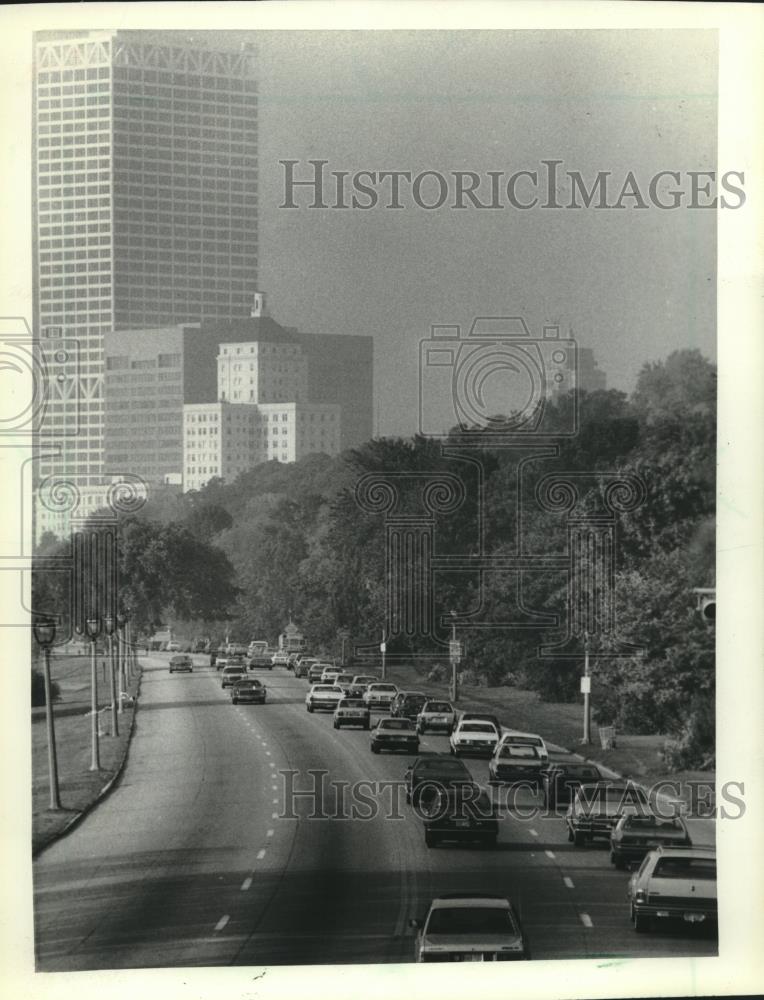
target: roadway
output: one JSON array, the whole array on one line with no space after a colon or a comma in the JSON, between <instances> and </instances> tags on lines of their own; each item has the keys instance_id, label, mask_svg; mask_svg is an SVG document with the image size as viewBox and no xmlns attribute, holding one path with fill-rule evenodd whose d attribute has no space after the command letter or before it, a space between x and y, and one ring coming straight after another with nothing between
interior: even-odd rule
<instances>
[{"instance_id":1,"label":"roadway","mask_svg":"<svg viewBox=\"0 0 764 1000\"><path fill-rule=\"evenodd\" d=\"M179 966L410 962L414 953L409 918L423 915L432 897L447 892L489 892L509 896L521 917L534 959L602 957L663 957L715 955L716 938L696 928L638 934L631 927L625 895L628 874L613 869L603 846L575 847L568 842L564 820L552 817L523 820L504 810L496 850L448 845L426 849L420 821L393 786L403 778L408 756L370 754L366 731L333 729L331 714L305 712L306 683L282 668L256 672L269 688L266 705L232 705L216 671L200 655L193 674L168 674L165 654L146 658L132 744L123 776L111 793L75 830L39 855L34 864L36 957L39 972ZM421 749L447 751L447 737L427 735ZM477 780L486 783L487 762L469 763ZM375 800L368 787L350 791L359 782L381 783ZM290 800L289 786L318 793ZM340 797L331 782L346 782L349 789ZM323 792L317 776L309 771L325 772ZM534 804L529 793L518 805ZM348 817L355 810L372 818Z\"/></svg>"}]
</instances>

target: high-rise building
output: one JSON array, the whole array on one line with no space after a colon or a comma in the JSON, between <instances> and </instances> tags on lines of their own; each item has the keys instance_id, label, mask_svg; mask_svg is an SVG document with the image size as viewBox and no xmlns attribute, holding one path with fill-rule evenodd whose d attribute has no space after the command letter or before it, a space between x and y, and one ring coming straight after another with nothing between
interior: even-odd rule
<instances>
[{"instance_id":1,"label":"high-rise building","mask_svg":"<svg viewBox=\"0 0 764 1000\"><path fill-rule=\"evenodd\" d=\"M592 349L586 348L579 348L578 355L578 387L586 392L603 391L607 388L607 378L605 372L600 369Z\"/></svg>"},{"instance_id":2,"label":"high-rise building","mask_svg":"<svg viewBox=\"0 0 764 1000\"><path fill-rule=\"evenodd\" d=\"M40 479L64 479L89 489L104 481L104 335L108 332L247 316L257 282L257 58L253 49L221 50L201 41L185 42L175 34L167 42L162 32L124 31L40 32L36 38L34 93L34 330L44 348L45 334L77 342L79 348L75 390L52 381L41 437ZM48 446L47 431L76 425L77 431Z\"/></svg>"},{"instance_id":3,"label":"high-rise building","mask_svg":"<svg viewBox=\"0 0 764 1000\"><path fill-rule=\"evenodd\" d=\"M217 359L218 375L218 399L234 402L263 403L288 401L303 402L307 400L308 365L306 355L299 345L289 342L284 343L255 341L248 343L221 343Z\"/></svg>"},{"instance_id":4,"label":"high-rise building","mask_svg":"<svg viewBox=\"0 0 764 1000\"><path fill-rule=\"evenodd\" d=\"M266 461L293 462L311 453L339 454L340 448L340 407L335 404L322 404L287 402L260 404L221 402L185 405L183 409L183 487L184 491L200 489L215 476L230 483L239 475Z\"/></svg>"}]
</instances>

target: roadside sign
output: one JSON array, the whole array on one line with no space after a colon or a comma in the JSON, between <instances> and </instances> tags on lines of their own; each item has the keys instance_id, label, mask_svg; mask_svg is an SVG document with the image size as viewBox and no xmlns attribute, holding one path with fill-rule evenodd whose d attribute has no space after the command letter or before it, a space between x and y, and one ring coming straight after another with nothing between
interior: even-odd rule
<instances>
[{"instance_id":1,"label":"roadside sign","mask_svg":"<svg viewBox=\"0 0 764 1000\"><path fill-rule=\"evenodd\" d=\"M591 693L591 677L583 676L581 679L581 684L580 689L581 693L587 694Z\"/></svg>"},{"instance_id":2,"label":"roadside sign","mask_svg":"<svg viewBox=\"0 0 764 1000\"><path fill-rule=\"evenodd\" d=\"M458 660L462 658L463 654L463 643L459 640L449 640L449 658Z\"/></svg>"}]
</instances>

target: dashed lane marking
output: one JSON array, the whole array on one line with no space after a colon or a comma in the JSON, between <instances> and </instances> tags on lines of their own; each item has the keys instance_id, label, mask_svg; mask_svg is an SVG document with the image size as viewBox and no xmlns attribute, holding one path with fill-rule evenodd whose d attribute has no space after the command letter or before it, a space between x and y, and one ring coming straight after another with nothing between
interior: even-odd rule
<instances>
[{"instance_id":1,"label":"dashed lane marking","mask_svg":"<svg viewBox=\"0 0 764 1000\"><path fill-rule=\"evenodd\" d=\"M581 913L580 916L581 921L585 927L589 928L593 927L593 923L589 915L585 913Z\"/></svg>"},{"instance_id":2,"label":"dashed lane marking","mask_svg":"<svg viewBox=\"0 0 764 1000\"><path fill-rule=\"evenodd\" d=\"M223 915L215 926L215 931L219 931L223 929L227 924L229 922L230 916L227 914Z\"/></svg>"},{"instance_id":3,"label":"dashed lane marking","mask_svg":"<svg viewBox=\"0 0 764 1000\"><path fill-rule=\"evenodd\" d=\"M545 850L545 855L552 860L555 860L555 853L550 850Z\"/></svg>"},{"instance_id":4,"label":"dashed lane marking","mask_svg":"<svg viewBox=\"0 0 764 1000\"><path fill-rule=\"evenodd\" d=\"M269 829L267 832L267 837L273 837L275 832L273 829ZM276 816L276 814L273 815Z\"/></svg>"},{"instance_id":5,"label":"dashed lane marking","mask_svg":"<svg viewBox=\"0 0 764 1000\"><path fill-rule=\"evenodd\" d=\"M528 830L532 836L537 837L539 836L537 832L533 829L532 828Z\"/></svg>"},{"instance_id":6,"label":"dashed lane marking","mask_svg":"<svg viewBox=\"0 0 764 1000\"><path fill-rule=\"evenodd\" d=\"M247 877L244 881L241 886L241 891L247 891L251 887L252 883L252 877Z\"/></svg>"},{"instance_id":7,"label":"dashed lane marking","mask_svg":"<svg viewBox=\"0 0 764 1000\"><path fill-rule=\"evenodd\" d=\"M574 888L574 884L571 878L567 877L563 877L563 880L565 885L568 889L572 889Z\"/></svg>"},{"instance_id":8,"label":"dashed lane marking","mask_svg":"<svg viewBox=\"0 0 764 1000\"><path fill-rule=\"evenodd\" d=\"M278 814L277 812L273 812L272 815L272 819L278 819Z\"/></svg>"},{"instance_id":9,"label":"dashed lane marking","mask_svg":"<svg viewBox=\"0 0 764 1000\"><path fill-rule=\"evenodd\" d=\"M266 854L266 850L262 849L258 851L257 858L258 860L262 860L265 856Z\"/></svg>"}]
</instances>

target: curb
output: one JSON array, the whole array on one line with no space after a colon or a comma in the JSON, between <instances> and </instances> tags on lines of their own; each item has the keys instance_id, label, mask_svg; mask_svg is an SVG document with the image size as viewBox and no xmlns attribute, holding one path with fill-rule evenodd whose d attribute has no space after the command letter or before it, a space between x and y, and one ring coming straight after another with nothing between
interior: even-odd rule
<instances>
[{"instance_id":1,"label":"curb","mask_svg":"<svg viewBox=\"0 0 764 1000\"><path fill-rule=\"evenodd\" d=\"M81 810L75 813L61 829L52 834L44 843L40 844L32 850L32 859L36 858L51 845L70 833L110 792L122 776L131 745L139 703L139 697L143 671L142 666L139 672L135 695L132 718L123 753L113 775L101 789L94 799Z\"/></svg>"}]
</instances>

